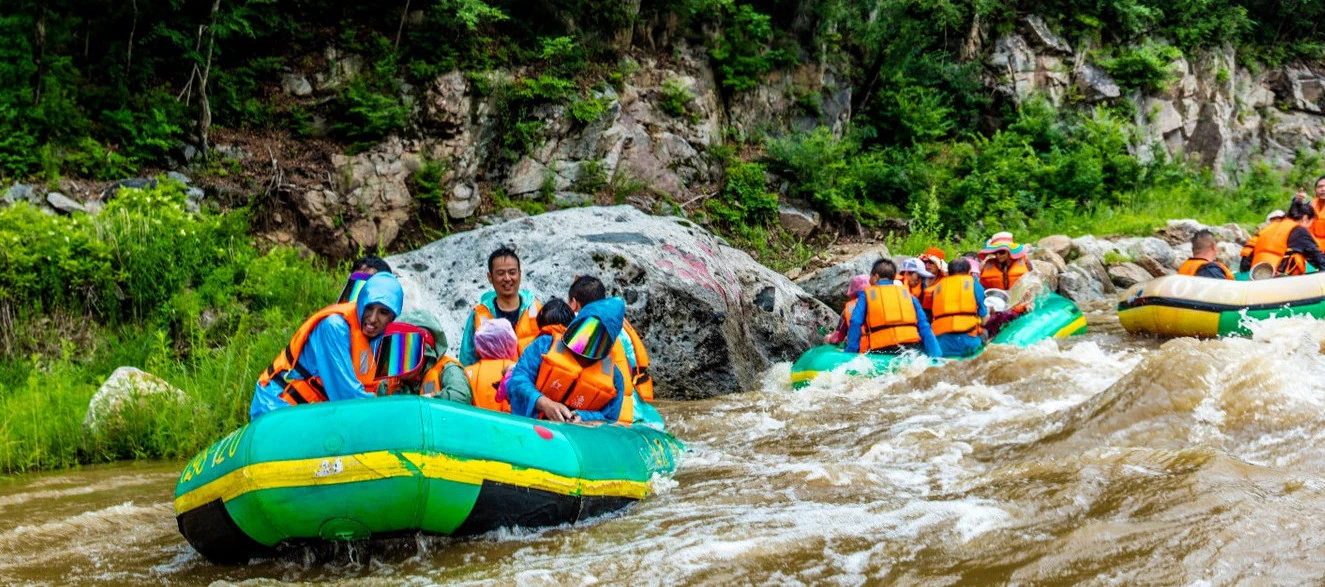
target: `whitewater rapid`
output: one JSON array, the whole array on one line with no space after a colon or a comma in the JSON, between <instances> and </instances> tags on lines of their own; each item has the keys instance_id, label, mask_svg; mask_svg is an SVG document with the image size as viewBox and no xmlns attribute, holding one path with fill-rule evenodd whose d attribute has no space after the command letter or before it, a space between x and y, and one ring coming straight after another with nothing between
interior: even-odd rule
<instances>
[{"instance_id":1,"label":"whitewater rapid","mask_svg":"<svg viewBox=\"0 0 1325 587\"><path fill-rule=\"evenodd\" d=\"M613 584L946 585L971 583L1129 585L1319 584L1325 575L1325 375L1325 322L1299 318L1257 323L1250 339L1159 341L1129 337L1103 307L1090 312L1092 335L1025 348L994 347L975 359L931 368L918 363L881 379L854 379L826 374L803 391L791 390L787 363L769 370L759 390L698 402L658 402L671 430L690 446L675 480L659 480L658 493L621 514L574 527L503 531L465 540L417 536L369 544L293 551L280 558L232 568L212 566L192 551L176 531L170 499L179 463L119 465L0 482L0 584L194 584L327 581L346 585L413 584Z\"/></svg>"}]
</instances>

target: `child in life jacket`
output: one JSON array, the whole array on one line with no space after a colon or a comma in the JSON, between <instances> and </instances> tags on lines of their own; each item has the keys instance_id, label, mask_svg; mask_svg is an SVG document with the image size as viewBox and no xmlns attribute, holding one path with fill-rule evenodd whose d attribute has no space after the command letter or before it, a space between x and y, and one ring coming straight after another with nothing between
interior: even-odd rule
<instances>
[{"instance_id":1,"label":"child in life jacket","mask_svg":"<svg viewBox=\"0 0 1325 587\"><path fill-rule=\"evenodd\" d=\"M518 339L510 322L502 317L484 322L474 333L474 345L480 360L465 367L465 373L473 393L473 404L478 407L509 413L510 409L505 390L505 379L519 357Z\"/></svg>"},{"instance_id":2,"label":"child in life jacket","mask_svg":"<svg viewBox=\"0 0 1325 587\"><path fill-rule=\"evenodd\" d=\"M851 314L857 302L858 294L870 285L869 274L862 274L853 277L849 284L846 303L839 323L835 331L825 335L824 344L841 344L846 340L848 325Z\"/></svg>"}]
</instances>

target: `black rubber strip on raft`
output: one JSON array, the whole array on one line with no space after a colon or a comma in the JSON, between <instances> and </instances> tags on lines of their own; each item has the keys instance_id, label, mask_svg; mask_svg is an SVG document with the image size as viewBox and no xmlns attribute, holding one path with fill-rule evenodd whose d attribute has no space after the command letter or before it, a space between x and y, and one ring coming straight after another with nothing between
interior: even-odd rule
<instances>
[{"instance_id":1,"label":"black rubber strip on raft","mask_svg":"<svg viewBox=\"0 0 1325 587\"><path fill-rule=\"evenodd\" d=\"M630 498L601 496L573 496L484 480L469 517L452 533L457 536L482 534L499 528L519 526L529 528L553 526L577 521L622 509L636 500Z\"/></svg>"},{"instance_id":2,"label":"black rubber strip on raft","mask_svg":"<svg viewBox=\"0 0 1325 587\"><path fill-rule=\"evenodd\" d=\"M274 551L249 537L235 523L226 509L222 500L218 499L177 516L177 522L179 530L193 548L213 563L224 565L239 565L248 562L251 558L271 556Z\"/></svg>"},{"instance_id":3,"label":"black rubber strip on raft","mask_svg":"<svg viewBox=\"0 0 1325 587\"><path fill-rule=\"evenodd\" d=\"M1177 298L1159 297L1142 297L1132 300L1119 302L1117 309L1122 310L1154 305L1168 307L1210 312L1238 312L1243 310L1254 311L1269 311L1317 304L1325 302L1325 296L1319 296L1284 302L1246 305L1240 305L1218 304Z\"/></svg>"}]
</instances>

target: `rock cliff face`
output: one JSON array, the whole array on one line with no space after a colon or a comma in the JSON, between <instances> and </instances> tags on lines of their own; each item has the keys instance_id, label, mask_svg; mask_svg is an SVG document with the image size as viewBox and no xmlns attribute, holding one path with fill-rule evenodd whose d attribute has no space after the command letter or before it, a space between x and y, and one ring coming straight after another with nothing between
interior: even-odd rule
<instances>
[{"instance_id":1,"label":"rock cliff face","mask_svg":"<svg viewBox=\"0 0 1325 587\"><path fill-rule=\"evenodd\" d=\"M1163 151L1171 158L1193 160L1212 170L1221 182L1237 181L1240 173L1262 158L1276 168L1292 165L1299 149L1315 149L1325 132L1325 69L1303 65L1253 72L1240 62L1232 47L1176 59L1170 66L1172 80L1163 91L1151 94L1134 91L1126 94L1090 56L1094 46L1073 47L1035 16L1024 18L1017 30L993 40L986 61L988 75L986 82L1000 95L1016 103L1035 95L1045 96L1058 107L1077 99L1088 103L1120 98L1134 103L1137 138L1132 150L1144 163Z\"/></svg>"},{"instance_id":2,"label":"rock cliff face","mask_svg":"<svg viewBox=\"0 0 1325 587\"><path fill-rule=\"evenodd\" d=\"M715 191L723 175L711 152L726 128L741 133L804 131L822 125L840 133L850 120L853 89L848 78L829 66L806 64L767 75L761 87L723 99L705 53L678 40L676 48L668 58L638 51L618 91L607 87L593 95L608 104L602 118L584 125L573 120L564 104L544 106L535 113L545 130L544 139L516 161L503 163L493 157L496 98L479 91L475 85L491 86L524 72L445 73L425 88L410 89L417 124L411 140L392 139L367 152L333 159L332 182L294 195L307 230L343 234L350 248L390 245L411 213L410 176L424 159L445 163L444 206L451 219L471 219L499 189L509 198L539 198L556 209L592 203L596 185L628 186L683 202ZM1144 162L1159 155L1194 160L1211 169L1221 182L1234 182L1252 163L1262 160L1279 167L1290 165L1301 148L1314 148L1325 132L1325 70L1301 65L1252 73L1230 48L1179 58L1170 65L1174 77L1164 90L1152 94L1123 90L1092 57L1096 47L1074 46L1039 18L1030 15L1002 36L976 35L972 40L972 57L985 63L985 81L996 96L1017 103L1039 94L1059 106L1115 99L1135 104L1135 155ZM682 115L663 106L680 88L687 97ZM292 81L285 90L297 96L308 88ZM354 67L333 67L340 77L353 76ZM653 31L635 45L644 48L661 32ZM630 203L648 209L649 199L629 199ZM814 113L797 104L817 103Z\"/></svg>"}]
</instances>

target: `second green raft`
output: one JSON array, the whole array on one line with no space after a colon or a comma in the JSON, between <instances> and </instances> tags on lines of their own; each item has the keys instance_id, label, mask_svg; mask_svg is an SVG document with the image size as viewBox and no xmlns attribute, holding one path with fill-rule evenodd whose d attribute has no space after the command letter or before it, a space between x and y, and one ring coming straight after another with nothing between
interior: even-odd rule
<instances>
[{"instance_id":1,"label":"second green raft","mask_svg":"<svg viewBox=\"0 0 1325 587\"><path fill-rule=\"evenodd\" d=\"M1084 315L1072 301L1055 293L1048 293L1039 298L1031 311L1004 326L989 343L1028 346L1050 338L1061 338L1086 332L1087 325ZM873 376L889 372L902 355L847 353L840 345L822 345L805 352L792 366L791 377L794 388L799 389L808 386L812 380L821 373L842 367L864 356L868 362L860 361L845 368L848 375ZM937 363L944 359L933 359Z\"/></svg>"}]
</instances>

